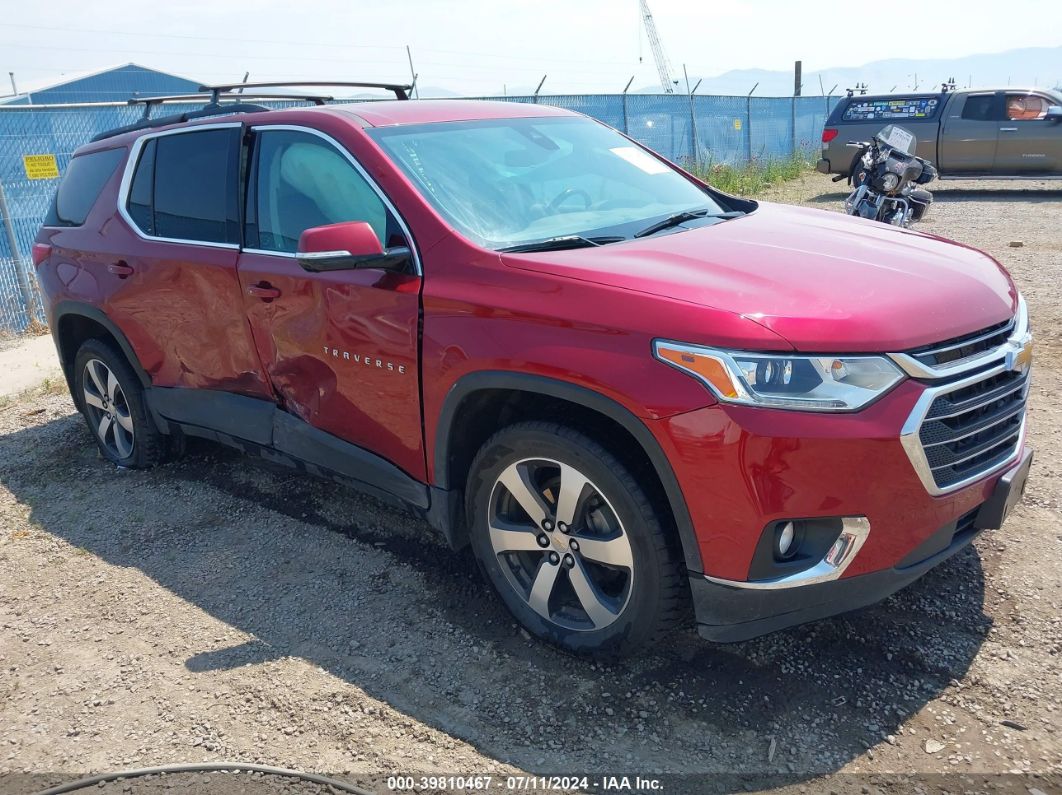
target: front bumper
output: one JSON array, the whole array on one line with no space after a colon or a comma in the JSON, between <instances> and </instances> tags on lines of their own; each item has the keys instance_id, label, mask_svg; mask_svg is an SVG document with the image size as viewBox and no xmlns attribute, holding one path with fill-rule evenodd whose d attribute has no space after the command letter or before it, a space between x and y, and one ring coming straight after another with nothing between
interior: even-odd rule
<instances>
[{"instance_id":1,"label":"front bumper","mask_svg":"<svg viewBox=\"0 0 1062 795\"><path fill-rule=\"evenodd\" d=\"M739 583L730 585L698 575L691 575L690 582L699 631L703 637L718 642L733 642L745 640L787 627L861 608L880 601L909 584L968 545L984 530L998 528L1023 494L1032 460L1032 451L1025 451L1018 464L997 478L991 495L986 502L937 530L895 566L862 575L794 587L748 588Z\"/></svg>"},{"instance_id":2,"label":"front bumper","mask_svg":"<svg viewBox=\"0 0 1062 795\"><path fill-rule=\"evenodd\" d=\"M651 426L677 477L696 533L703 571L690 574L701 632L717 639L736 640L869 604L896 591L969 542L983 524L972 519L985 503L999 504L997 485L1027 461L1023 438L1006 466L944 493L930 494L903 443L901 432L926 392L926 386L912 378L860 412L830 415L718 404L656 421ZM768 525L789 520L812 520L818 517L864 517L872 528L857 553L832 580L770 590L757 587L760 577L752 572Z\"/></svg>"}]
</instances>

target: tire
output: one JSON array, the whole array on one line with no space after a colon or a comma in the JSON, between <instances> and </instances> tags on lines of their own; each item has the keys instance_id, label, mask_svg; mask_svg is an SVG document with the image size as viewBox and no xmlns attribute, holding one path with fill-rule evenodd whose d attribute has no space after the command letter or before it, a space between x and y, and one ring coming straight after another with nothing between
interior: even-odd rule
<instances>
[{"instance_id":1,"label":"tire","mask_svg":"<svg viewBox=\"0 0 1062 795\"><path fill-rule=\"evenodd\" d=\"M862 163L862 159L867 149L860 149L852 161L849 172L849 182L853 189L860 187L867 181L867 172Z\"/></svg>"},{"instance_id":2,"label":"tire","mask_svg":"<svg viewBox=\"0 0 1062 795\"><path fill-rule=\"evenodd\" d=\"M688 616L689 598L685 569L675 536L664 531L660 514L634 476L612 453L586 436L565 426L544 422L524 422L501 429L483 445L472 464L465 498L473 551L484 574L517 621L533 635L568 652L608 659L627 655L655 641Z\"/></svg>"},{"instance_id":3,"label":"tire","mask_svg":"<svg viewBox=\"0 0 1062 795\"><path fill-rule=\"evenodd\" d=\"M139 379L126 359L116 348L102 340L89 339L77 351L74 368L74 397L77 407L81 411L103 457L119 466L131 468L149 468L164 461L169 448L166 437L161 434L147 411L144 400L144 391Z\"/></svg>"}]
</instances>

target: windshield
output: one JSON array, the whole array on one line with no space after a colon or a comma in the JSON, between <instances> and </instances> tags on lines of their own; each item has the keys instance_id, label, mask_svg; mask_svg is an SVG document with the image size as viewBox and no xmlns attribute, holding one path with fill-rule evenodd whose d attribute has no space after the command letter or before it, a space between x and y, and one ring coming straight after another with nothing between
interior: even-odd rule
<instances>
[{"instance_id":1,"label":"windshield","mask_svg":"<svg viewBox=\"0 0 1062 795\"><path fill-rule=\"evenodd\" d=\"M721 207L711 194L610 128L581 117L508 119L441 123L373 129L370 133L438 211L468 237L489 248L501 249L559 237L626 239L655 219L694 210L710 215L729 209Z\"/></svg>"},{"instance_id":2,"label":"windshield","mask_svg":"<svg viewBox=\"0 0 1062 795\"><path fill-rule=\"evenodd\" d=\"M917 148L917 139L909 130L897 125L888 125L875 136L880 142L901 154L913 156Z\"/></svg>"}]
</instances>

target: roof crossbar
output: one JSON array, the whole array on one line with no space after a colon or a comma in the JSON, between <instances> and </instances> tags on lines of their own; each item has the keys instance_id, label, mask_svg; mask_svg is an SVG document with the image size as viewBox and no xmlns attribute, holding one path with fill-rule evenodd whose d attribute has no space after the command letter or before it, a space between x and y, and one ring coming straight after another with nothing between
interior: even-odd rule
<instances>
[{"instance_id":1,"label":"roof crossbar","mask_svg":"<svg viewBox=\"0 0 1062 795\"><path fill-rule=\"evenodd\" d=\"M212 85L200 85L199 91L210 92L216 96L222 92L229 91L236 89L286 87L336 87L377 88L393 92L398 100L408 100L412 86L408 84L340 81L272 81L245 83L241 82Z\"/></svg>"},{"instance_id":2,"label":"roof crossbar","mask_svg":"<svg viewBox=\"0 0 1062 795\"><path fill-rule=\"evenodd\" d=\"M250 98L259 102L280 100L312 102L317 105L323 105L332 100L333 96L314 94L282 93L278 94L268 93L245 94L243 90L282 87L320 87L325 86L344 87L377 88L392 91L399 100L408 100L411 86L401 84L339 81L296 81L292 82L271 82L237 83L199 86L199 91L204 93L165 96L137 97L128 100L128 105L144 105L142 118L135 123L104 132L94 137L93 142L137 130L180 123L196 118L238 113L251 113L269 111L268 107L247 102ZM154 108L168 102L194 102L205 101L203 107L193 111L156 118L150 117ZM222 100L234 100L227 103Z\"/></svg>"},{"instance_id":3,"label":"roof crossbar","mask_svg":"<svg viewBox=\"0 0 1062 795\"><path fill-rule=\"evenodd\" d=\"M283 94L253 95L249 94L212 92L195 94L141 97L134 97L126 103L132 105L144 104L144 110L143 119L148 119L155 106L168 102L195 102L202 101L206 102L204 109L217 107L228 108L220 100L229 99L240 100L255 99L261 101L287 100L312 102L316 105L320 106L332 101L333 97L329 95Z\"/></svg>"}]
</instances>

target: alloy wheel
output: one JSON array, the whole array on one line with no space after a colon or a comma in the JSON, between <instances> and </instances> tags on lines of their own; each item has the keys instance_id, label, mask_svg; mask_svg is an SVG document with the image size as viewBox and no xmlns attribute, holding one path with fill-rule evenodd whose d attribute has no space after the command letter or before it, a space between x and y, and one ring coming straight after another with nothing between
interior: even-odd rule
<instances>
[{"instance_id":1,"label":"alloy wheel","mask_svg":"<svg viewBox=\"0 0 1062 795\"><path fill-rule=\"evenodd\" d=\"M98 359L90 359L85 366L83 381L83 397L90 422L101 444L118 459L126 459L132 454L135 440L133 421L125 394L115 375L105 363Z\"/></svg>"},{"instance_id":2,"label":"alloy wheel","mask_svg":"<svg viewBox=\"0 0 1062 795\"><path fill-rule=\"evenodd\" d=\"M576 468L553 459L533 458L511 463L496 479L489 502L488 525L492 549L507 580L521 598L539 615L558 626L577 631L601 630L617 620L630 599L634 577L634 561L629 537L617 514L600 489Z\"/></svg>"}]
</instances>

